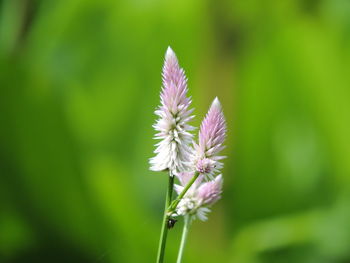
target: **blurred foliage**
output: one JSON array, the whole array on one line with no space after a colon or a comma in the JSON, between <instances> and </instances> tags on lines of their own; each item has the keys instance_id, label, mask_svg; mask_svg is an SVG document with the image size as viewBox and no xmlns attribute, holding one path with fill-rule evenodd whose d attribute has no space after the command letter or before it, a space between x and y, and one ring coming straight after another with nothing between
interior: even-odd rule
<instances>
[{"instance_id":1,"label":"blurred foliage","mask_svg":"<svg viewBox=\"0 0 350 263\"><path fill-rule=\"evenodd\" d=\"M350 105L350 2L346 0L225 1L191 0L168 1L148 0L113 1L71 0L52 1L34 0L1 0L0 8L0 262L151 262L155 261L167 176L148 171L148 158L152 156L154 111L158 103L161 81L160 72L166 47L170 44L178 55L181 64L186 70L197 118L194 124L198 125L212 99L217 95L223 103L229 127L224 174L225 186L223 198L213 209L208 222L193 224L185 254L185 262L272 263L276 262L321 263L350 261ZM167 262L174 262L178 246L181 226L181 221L170 233L167 251Z\"/></svg>"}]
</instances>

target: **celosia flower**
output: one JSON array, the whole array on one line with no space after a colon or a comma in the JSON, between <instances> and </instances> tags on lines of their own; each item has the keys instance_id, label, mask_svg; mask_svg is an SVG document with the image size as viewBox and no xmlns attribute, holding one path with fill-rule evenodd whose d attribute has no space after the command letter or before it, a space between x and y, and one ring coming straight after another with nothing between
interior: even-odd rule
<instances>
[{"instance_id":1,"label":"celosia flower","mask_svg":"<svg viewBox=\"0 0 350 263\"><path fill-rule=\"evenodd\" d=\"M199 144L194 144L195 151L196 151L194 159L195 165L195 170L203 175L207 178L213 179L213 174L217 172L221 169L223 165L220 160L226 157L224 156L218 156L219 152L226 147L223 145L226 135L226 123L219 100L215 98L206 116L201 125L199 133Z\"/></svg>"},{"instance_id":2,"label":"celosia flower","mask_svg":"<svg viewBox=\"0 0 350 263\"><path fill-rule=\"evenodd\" d=\"M203 177L201 176L197 179L186 193L179 203L177 207L175 215L189 216L193 220L197 218L202 221L207 221L207 213L210 212L209 207L221 198L223 179L220 173L214 180L207 182L203 182ZM177 175L181 184L182 185L175 185L175 191L179 194L187 183L192 177L194 173L181 173Z\"/></svg>"},{"instance_id":3,"label":"celosia flower","mask_svg":"<svg viewBox=\"0 0 350 263\"><path fill-rule=\"evenodd\" d=\"M170 170L172 174L188 170L191 161L193 150L190 146L192 139L192 134L188 133L194 128L187 123L194 117L191 114L193 110L189 108L191 100L187 95L187 80L183 69L179 65L177 58L173 50L169 47L166 53L162 76L163 76L163 87L160 95L161 99L161 105L154 113L160 117L153 126L157 132L155 139L161 139L161 141L155 145L158 147L155 149L156 156L150 159L151 170L156 171Z\"/></svg>"}]
</instances>

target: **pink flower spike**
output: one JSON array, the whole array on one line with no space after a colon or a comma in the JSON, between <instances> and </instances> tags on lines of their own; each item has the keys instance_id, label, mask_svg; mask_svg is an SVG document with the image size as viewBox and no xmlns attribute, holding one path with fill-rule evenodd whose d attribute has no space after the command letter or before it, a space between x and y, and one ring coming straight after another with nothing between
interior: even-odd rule
<instances>
[{"instance_id":1,"label":"pink flower spike","mask_svg":"<svg viewBox=\"0 0 350 263\"><path fill-rule=\"evenodd\" d=\"M207 215L210 211L209 207L221 198L223 180L221 174L213 180L208 182L202 182L202 177L201 175L186 193L179 203L174 216L183 215L181 216L189 215L192 221L197 218L200 220L205 221L207 220ZM177 176L179 179L182 185L175 185L175 191L179 194L183 189L187 182L190 178L191 173L185 173Z\"/></svg>"},{"instance_id":2,"label":"pink flower spike","mask_svg":"<svg viewBox=\"0 0 350 263\"><path fill-rule=\"evenodd\" d=\"M223 167L222 163L218 160L225 158L222 156L218 156L219 152L225 148L223 144L226 137L226 122L223 114L221 105L218 99L219 98L215 98L206 116L201 125L199 133L199 144L194 146L196 150L196 155L195 160L196 170L201 173L206 174L209 178L213 178L213 174Z\"/></svg>"},{"instance_id":3,"label":"pink flower spike","mask_svg":"<svg viewBox=\"0 0 350 263\"><path fill-rule=\"evenodd\" d=\"M166 52L162 75L163 79L163 86L160 96L161 100L161 104L154 113L160 117L153 126L157 132L155 138L160 140L155 151L156 156L150 159L151 170L156 171L170 170L172 175L181 172L189 170L193 150L190 146L193 135L189 132L195 129L187 123L194 117L191 114L193 110L189 108L192 100L187 95L187 80L183 69L179 65L177 58L173 50L169 47Z\"/></svg>"},{"instance_id":4,"label":"pink flower spike","mask_svg":"<svg viewBox=\"0 0 350 263\"><path fill-rule=\"evenodd\" d=\"M201 198L204 205L211 205L221 198L222 189L223 181L222 175L220 174L212 181L204 183L198 188L198 197Z\"/></svg>"}]
</instances>

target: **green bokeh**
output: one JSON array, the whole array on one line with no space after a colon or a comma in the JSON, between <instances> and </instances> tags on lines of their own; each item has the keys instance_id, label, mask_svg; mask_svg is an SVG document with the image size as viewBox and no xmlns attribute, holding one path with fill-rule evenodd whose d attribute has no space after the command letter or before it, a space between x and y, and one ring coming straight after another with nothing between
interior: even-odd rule
<instances>
[{"instance_id":1,"label":"green bokeh","mask_svg":"<svg viewBox=\"0 0 350 263\"><path fill-rule=\"evenodd\" d=\"M123 262L155 262L167 179L166 174L150 172L148 162L154 149L152 125L156 117L153 112L159 101L163 56L168 45L172 46L186 72L197 118L192 124L199 125L212 99L217 95L222 102L229 127L224 174L225 181L223 197L214 207L208 222L196 222L192 225L183 262L220 263L330 263L350 262L350 2L346 0L259 0L235 1L184 0L174 1L144 0L117 1L113 0L67 0L55 1L33 0L1 0L0 5L0 263L58 262L110 263ZM165 262L175 262L181 231L181 221L170 231Z\"/></svg>"}]
</instances>

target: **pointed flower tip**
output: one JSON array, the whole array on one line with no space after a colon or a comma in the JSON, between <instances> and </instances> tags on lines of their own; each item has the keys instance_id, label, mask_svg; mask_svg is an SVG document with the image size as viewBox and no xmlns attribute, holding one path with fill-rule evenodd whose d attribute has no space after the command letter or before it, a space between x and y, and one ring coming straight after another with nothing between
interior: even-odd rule
<instances>
[{"instance_id":1,"label":"pointed flower tip","mask_svg":"<svg viewBox=\"0 0 350 263\"><path fill-rule=\"evenodd\" d=\"M167 59L174 57L176 57L175 53L170 46L168 46L165 57Z\"/></svg>"},{"instance_id":2,"label":"pointed flower tip","mask_svg":"<svg viewBox=\"0 0 350 263\"><path fill-rule=\"evenodd\" d=\"M223 108L221 106L221 104L218 98L216 96L212 103L211 107L213 107L214 109L214 107L219 109Z\"/></svg>"}]
</instances>

